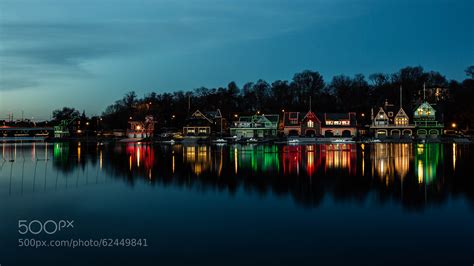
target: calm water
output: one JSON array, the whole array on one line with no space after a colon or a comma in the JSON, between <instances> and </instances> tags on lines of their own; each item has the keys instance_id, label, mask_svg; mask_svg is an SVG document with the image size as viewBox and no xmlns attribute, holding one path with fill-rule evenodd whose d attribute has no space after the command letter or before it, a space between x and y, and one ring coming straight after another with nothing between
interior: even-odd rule
<instances>
[{"instance_id":1,"label":"calm water","mask_svg":"<svg viewBox=\"0 0 474 266\"><path fill-rule=\"evenodd\" d=\"M474 146L450 144L408 144L272 146L238 145L215 146L201 145L167 145L61 143L49 144L0 144L0 262L2 266L17 265L254 265L474 265ZM18 238L53 239L146 238L148 247L68 248L32 248L18 247ZM18 233L18 220L74 220L75 228L48 236L44 234L23 236Z\"/></svg>"}]
</instances>

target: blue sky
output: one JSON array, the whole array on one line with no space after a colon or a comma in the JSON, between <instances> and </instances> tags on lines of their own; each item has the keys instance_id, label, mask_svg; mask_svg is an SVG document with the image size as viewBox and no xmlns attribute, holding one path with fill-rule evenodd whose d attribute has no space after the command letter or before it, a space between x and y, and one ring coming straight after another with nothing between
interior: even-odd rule
<instances>
[{"instance_id":1,"label":"blue sky","mask_svg":"<svg viewBox=\"0 0 474 266\"><path fill-rule=\"evenodd\" d=\"M461 80L465 77L463 70L474 63L474 24L472 20L474 0L317 0L313 1L291 0L62 0L0 0L0 119L6 118L11 111L18 118L23 110L26 117L49 118L52 110L64 106L72 106L90 115L99 114L109 105L128 91L134 90L141 96L150 91L160 92L191 89L203 86L209 87L224 86L232 80L240 84L261 78L270 81L278 79L290 79L294 73L306 69L320 71L328 82L333 75L382 72L392 73L405 66L419 64L427 70L439 71L451 79Z\"/></svg>"}]
</instances>

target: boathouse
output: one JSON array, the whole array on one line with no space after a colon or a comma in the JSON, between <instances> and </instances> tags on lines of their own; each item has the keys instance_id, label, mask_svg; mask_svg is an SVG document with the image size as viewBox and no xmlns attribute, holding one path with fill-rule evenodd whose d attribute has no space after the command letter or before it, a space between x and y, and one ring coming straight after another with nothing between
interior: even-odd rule
<instances>
[{"instance_id":1,"label":"boathouse","mask_svg":"<svg viewBox=\"0 0 474 266\"><path fill-rule=\"evenodd\" d=\"M379 138L392 137L396 138L403 137L412 137L415 126L416 125L410 124L410 119L409 117L403 108L402 95L402 87L400 87L400 106L396 107L394 104L390 104L386 99L383 106L379 107L377 112L374 116L374 109L371 110L371 118L372 122L370 128L373 133L375 137Z\"/></svg>"},{"instance_id":2,"label":"boathouse","mask_svg":"<svg viewBox=\"0 0 474 266\"><path fill-rule=\"evenodd\" d=\"M224 121L221 112L218 108L216 111L206 112L202 112L199 110L197 110L188 117L185 124L183 128L183 136L209 136L214 133L222 133L224 129Z\"/></svg>"},{"instance_id":3,"label":"boathouse","mask_svg":"<svg viewBox=\"0 0 474 266\"><path fill-rule=\"evenodd\" d=\"M321 130L322 134L326 137L353 137L357 135L357 127L356 112L349 112L347 113L323 113L321 116Z\"/></svg>"},{"instance_id":4,"label":"boathouse","mask_svg":"<svg viewBox=\"0 0 474 266\"><path fill-rule=\"evenodd\" d=\"M279 114L265 114L259 115L257 114L252 116L241 116L238 121L233 122L230 128L230 135L239 138L256 138L275 137L277 136L277 132L279 120Z\"/></svg>"}]
</instances>

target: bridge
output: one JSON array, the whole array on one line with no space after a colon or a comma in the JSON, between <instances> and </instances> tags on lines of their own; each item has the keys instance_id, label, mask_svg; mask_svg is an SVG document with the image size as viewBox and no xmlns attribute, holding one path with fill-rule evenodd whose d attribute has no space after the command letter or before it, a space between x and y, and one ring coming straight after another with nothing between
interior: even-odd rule
<instances>
[{"instance_id":1,"label":"bridge","mask_svg":"<svg viewBox=\"0 0 474 266\"><path fill-rule=\"evenodd\" d=\"M46 136L53 135L54 131L54 127L9 127L4 126L0 127L0 137L16 137L29 136L33 137L34 136Z\"/></svg>"}]
</instances>

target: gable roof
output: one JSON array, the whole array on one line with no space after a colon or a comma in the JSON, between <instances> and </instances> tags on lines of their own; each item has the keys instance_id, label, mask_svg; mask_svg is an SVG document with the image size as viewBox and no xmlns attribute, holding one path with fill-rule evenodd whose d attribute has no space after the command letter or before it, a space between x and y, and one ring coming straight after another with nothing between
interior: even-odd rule
<instances>
[{"instance_id":1,"label":"gable roof","mask_svg":"<svg viewBox=\"0 0 474 266\"><path fill-rule=\"evenodd\" d=\"M402 107L401 107L397 113L395 117L401 117L399 116L404 117L408 117L408 116Z\"/></svg>"},{"instance_id":2,"label":"gable roof","mask_svg":"<svg viewBox=\"0 0 474 266\"><path fill-rule=\"evenodd\" d=\"M320 119L317 117L315 113L310 110L311 111L308 111L302 119L303 122L306 119L315 119L316 122L317 120L317 123L321 123Z\"/></svg>"},{"instance_id":3,"label":"gable roof","mask_svg":"<svg viewBox=\"0 0 474 266\"><path fill-rule=\"evenodd\" d=\"M262 115L263 118L264 116L266 120L272 123L278 123L279 121L279 115L275 114L271 114L265 115L266 114Z\"/></svg>"},{"instance_id":4,"label":"gable roof","mask_svg":"<svg viewBox=\"0 0 474 266\"><path fill-rule=\"evenodd\" d=\"M201 119L205 119L211 123L212 123L212 120L210 119L203 113L199 110L197 109L191 116L192 117L188 118L188 120Z\"/></svg>"},{"instance_id":5,"label":"gable roof","mask_svg":"<svg viewBox=\"0 0 474 266\"><path fill-rule=\"evenodd\" d=\"M384 109L382 108L384 107L380 107L378 112L377 113L374 118L374 120L388 120L388 116Z\"/></svg>"},{"instance_id":6,"label":"gable roof","mask_svg":"<svg viewBox=\"0 0 474 266\"><path fill-rule=\"evenodd\" d=\"M205 112L206 116L211 119L222 118L222 115L220 109L215 110L217 111L209 111Z\"/></svg>"},{"instance_id":7,"label":"gable roof","mask_svg":"<svg viewBox=\"0 0 474 266\"><path fill-rule=\"evenodd\" d=\"M436 119L436 109L432 107L429 103L425 101L416 108L414 112L414 118Z\"/></svg>"}]
</instances>

